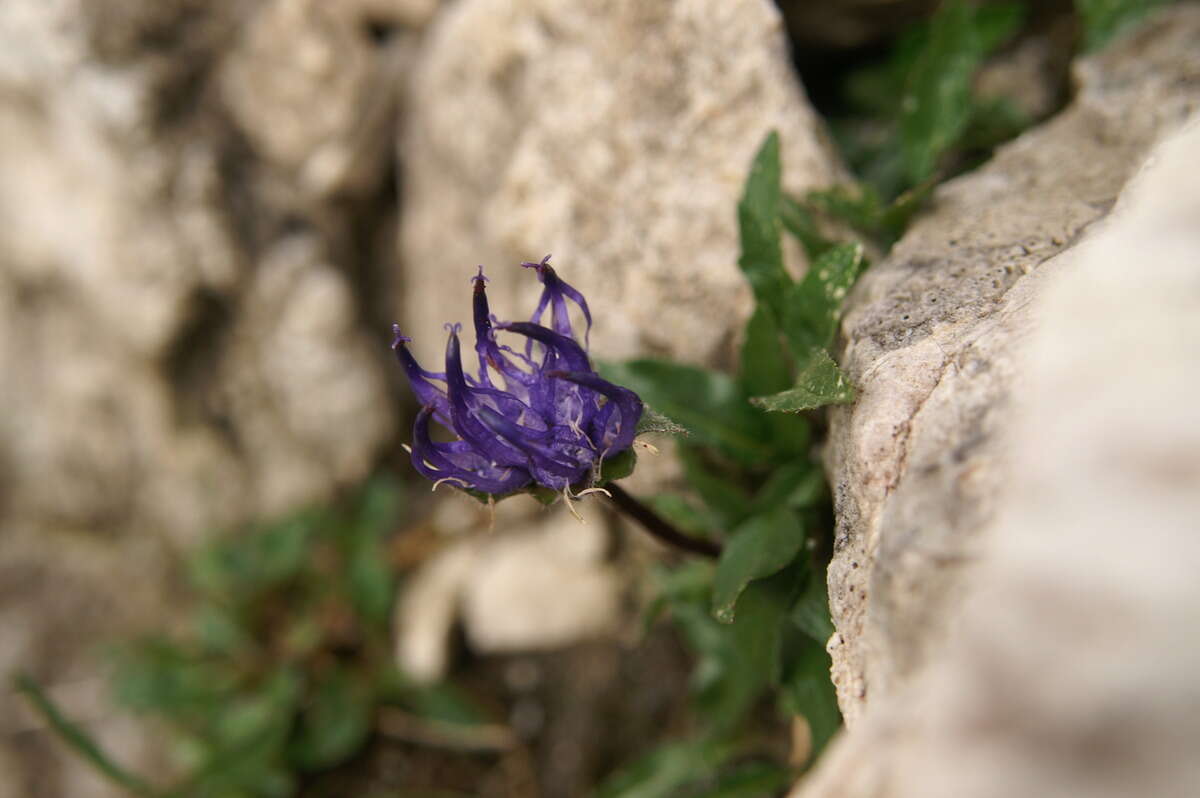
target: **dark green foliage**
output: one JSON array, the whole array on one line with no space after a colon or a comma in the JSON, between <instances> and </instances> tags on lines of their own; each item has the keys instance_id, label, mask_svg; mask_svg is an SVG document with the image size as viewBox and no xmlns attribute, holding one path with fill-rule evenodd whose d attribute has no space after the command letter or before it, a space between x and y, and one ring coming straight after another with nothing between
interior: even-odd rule
<instances>
[{"instance_id":1,"label":"dark green foliage","mask_svg":"<svg viewBox=\"0 0 1200 798\"><path fill-rule=\"evenodd\" d=\"M1135 24L1150 11L1168 4L1175 0L1076 0L1076 7L1082 22L1084 49L1090 51L1100 49L1114 37Z\"/></svg>"},{"instance_id":2,"label":"dark green foliage","mask_svg":"<svg viewBox=\"0 0 1200 798\"><path fill-rule=\"evenodd\" d=\"M415 714L453 723L479 722L480 714L448 685L431 688L413 684L391 665L390 617L397 576L386 555L386 537L400 519L399 492L390 481L378 480L368 484L352 511L314 510L227 537L202 548L187 561L187 571L198 599L186 634L176 637L153 635L118 648L113 687L119 701L138 713L158 719L172 732L171 747L186 775L172 789L155 789L118 767L81 731L59 715L31 681L22 682L22 688L68 742L116 782L142 796L286 796L294 793L303 775L333 768L360 753L371 734L377 706L396 704Z\"/></svg>"},{"instance_id":3,"label":"dark green foliage","mask_svg":"<svg viewBox=\"0 0 1200 798\"><path fill-rule=\"evenodd\" d=\"M812 451L812 419L798 412L853 398L850 386L829 355L845 295L865 264L861 245L833 245L809 227L804 209L781 194L778 138L773 133L763 144L750 171L738 212L742 249L740 264L754 293L757 306L747 324L740 371L736 376L661 361L643 360L602 366L605 377L636 390L651 408L689 431L677 445L690 494L656 496L655 509L692 535L724 539L724 550L715 567L694 561L659 573L659 594L650 615L666 614L678 627L697 657L692 684L698 716L695 735L665 745L612 777L599 793L604 796L769 796L791 777L783 765L749 757L749 718L768 695L783 713L804 715L819 748L839 724L824 646L830 625L823 587L828 525L829 498L823 472ZM815 257L805 277L796 282L784 268L782 238L785 229L797 233Z\"/></svg>"}]
</instances>

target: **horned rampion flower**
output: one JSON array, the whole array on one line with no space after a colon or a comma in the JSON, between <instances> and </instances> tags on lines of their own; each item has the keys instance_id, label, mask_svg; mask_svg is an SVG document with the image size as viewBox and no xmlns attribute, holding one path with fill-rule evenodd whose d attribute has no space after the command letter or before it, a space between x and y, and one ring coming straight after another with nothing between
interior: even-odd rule
<instances>
[{"instance_id":1,"label":"horned rampion flower","mask_svg":"<svg viewBox=\"0 0 1200 798\"><path fill-rule=\"evenodd\" d=\"M593 370L586 350L592 315L582 294L559 278L546 259L521 265L535 270L544 288L530 322L501 322L490 314L482 265L472 279L475 350L480 365L476 376L464 372L458 324L449 324L444 373L424 371L405 345L410 340L394 325L395 338L392 346L422 407L414 421L411 457L415 469L438 484L445 482L493 497L539 486L571 498L597 485L602 463L631 448L644 405L634 392L606 381ZM431 419L453 432L457 440L436 442L430 434ZM581 344L570 317L570 303L581 312L585 325ZM499 342L497 332L510 333L526 340L517 350ZM549 327L540 323L548 312Z\"/></svg>"}]
</instances>

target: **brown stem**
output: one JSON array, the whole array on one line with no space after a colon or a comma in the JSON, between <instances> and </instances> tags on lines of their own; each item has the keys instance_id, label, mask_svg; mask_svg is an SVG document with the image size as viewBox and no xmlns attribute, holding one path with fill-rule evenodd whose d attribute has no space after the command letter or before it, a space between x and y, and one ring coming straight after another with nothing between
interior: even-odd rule
<instances>
[{"instance_id":1,"label":"brown stem","mask_svg":"<svg viewBox=\"0 0 1200 798\"><path fill-rule=\"evenodd\" d=\"M691 537L682 533L648 507L626 492L614 482L610 482L603 486L608 491L615 506L621 511L636 521L651 535L668 546L715 559L720 556L722 549L721 545L715 542Z\"/></svg>"}]
</instances>

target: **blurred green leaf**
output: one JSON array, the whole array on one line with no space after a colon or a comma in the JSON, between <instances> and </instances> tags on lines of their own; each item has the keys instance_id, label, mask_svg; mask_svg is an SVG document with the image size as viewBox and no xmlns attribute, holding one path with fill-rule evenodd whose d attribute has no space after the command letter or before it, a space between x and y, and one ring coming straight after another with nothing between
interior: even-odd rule
<instances>
[{"instance_id":1,"label":"blurred green leaf","mask_svg":"<svg viewBox=\"0 0 1200 798\"><path fill-rule=\"evenodd\" d=\"M380 686L382 699L402 707L420 717L441 722L469 725L488 722L488 715L464 691L449 683L424 684L413 681L402 672L393 668L386 673Z\"/></svg>"},{"instance_id":2,"label":"blurred green leaf","mask_svg":"<svg viewBox=\"0 0 1200 798\"><path fill-rule=\"evenodd\" d=\"M798 412L817 408L825 405L848 403L854 400L854 390L841 370L824 349L813 349L806 364L799 373L794 387L786 391L769 396L755 397L750 400L752 404L770 412Z\"/></svg>"},{"instance_id":3,"label":"blurred green leaf","mask_svg":"<svg viewBox=\"0 0 1200 798\"><path fill-rule=\"evenodd\" d=\"M769 762L749 762L732 768L720 774L712 786L690 794L690 798L770 798L779 794L794 781L794 774L788 769Z\"/></svg>"},{"instance_id":4,"label":"blurred green leaf","mask_svg":"<svg viewBox=\"0 0 1200 798\"><path fill-rule=\"evenodd\" d=\"M742 677L759 690L769 685L778 686L784 673L783 648L784 636L793 628L788 613L802 585L805 563L796 561L767 577L748 583L738 601L737 614L728 630L741 663Z\"/></svg>"},{"instance_id":5,"label":"blurred green leaf","mask_svg":"<svg viewBox=\"0 0 1200 798\"><path fill-rule=\"evenodd\" d=\"M601 484L625 478L632 474L636 466L637 458L635 451L631 448L603 460L597 482Z\"/></svg>"},{"instance_id":6,"label":"blurred green leaf","mask_svg":"<svg viewBox=\"0 0 1200 798\"><path fill-rule=\"evenodd\" d=\"M710 777L735 751L729 743L711 740L686 740L663 745L616 773L600 786L596 793L596 798L678 798L688 784Z\"/></svg>"},{"instance_id":7,"label":"blurred green leaf","mask_svg":"<svg viewBox=\"0 0 1200 798\"><path fill-rule=\"evenodd\" d=\"M739 523L750 513L751 499L748 493L727 476L717 473L705 462L704 453L697 447L681 444L677 448L677 455L684 469L684 474L688 483L715 517L717 527L722 531L730 530Z\"/></svg>"},{"instance_id":8,"label":"blurred green leaf","mask_svg":"<svg viewBox=\"0 0 1200 798\"><path fill-rule=\"evenodd\" d=\"M618 363L599 363L599 371L606 379L634 390L647 404L689 430L691 442L714 446L737 460L751 464L762 463L771 457L764 418L748 405L745 395L735 381L727 375L681 364L647 359Z\"/></svg>"},{"instance_id":9,"label":"blurred green leaf","mask_svg":"<svg viewBox=\"0 0 1200 798\"><path fill-rule=\"evenodd\" d=\"M795 634L787 636L788 644L785 656L785 675L782 687L782 702L785 710L791 714L804 716L808 723L812 734L812 753L810 760L815 759L841 724L841 717L836 698L836 690L831 679L831 660L823 645L805 635Z\"/></svg>"},{"instance_id":10,"label":"blurred green leaf","mask_svg":"<svg viewBox=\"0 0 1200 798\"><path fill-rule=\"evenodd\" d=\"M17 692L24 695L36 711L72 749L113 782L134 795L151 797L160 794L146 782L111 759L83 728L66 717L32 678L22 672L14 676L14 687Z\"/></svg>"},{"instance_id":11,"label":"blurred green leaf","mask_svg":"<svg viewBox=\"0 0 1200 798\"><path fill-rule=\"evenodd\" d=\"M984 57L1018 29L1024 9L1017 3L995 3L979 8L966 5L962 0L948 0L931 19L927 36L909 72L901 107L900 127L902 151L909 181L915 185L932 175L941 156L954 145L969 121L972 107L972 80Z\"/></svg>"},{"instance_id":12,"label":"blurred green leaf","mask_svg":"<svg viewBox=\"0 0 1200 798\"><path fill-rule=\"evenodd\" d=\"M1076 0L1076 7L1083 23L1084 49L1088 51L1098 50L1123 31L1133 26L1152 10L1166 5L1174 0Z\"/></svg>"},{"instance_id":13,"label":"blurred green leaf","mask_svg":"<svg viewBox=\"0 0 1200 798\"><path fill-rule=\"evenodd\" d=\"M711 537L713 532L719 530L721 525L716 516L705 508L701 508L684 496L672 493L657 493L646 498L646 502L650 505L651 509L681 531L692 536Z\"/></svg>"},{"instance_id":14,"label":"blurred green leaf","mask_svg":"<svg viewBox=\"0 0 1200 798\"><path fill-rule=\"evenodd\" d=\"M351 540L346 556L346 576L351 600L359 614L370 624L383 632L388 629L395 590L395 576L388 562L384 546L385 536L397 523L400 499L398 486L389 480L377 477L366 486L355 523L350 527Z\"/></svg>"},{"instance_id":15,"label":"blurred green leaf","mask_svg":"<svg viewBox=\"0 0 1200 798\"><path fill-rule=\"evenodd\" d=\"M818 257L835 243L823 235L820 231L817 220L808 206L787 195L782 195L780 207L780 217L783 227L799 241L810 261Z\"/></svg>"},{"instance_id":16,"label":"blurred green leaf","mask_svg":"<svg viewBox=\"0 0 1200 798\"><path fill-rule=\"evenodd\" d=\"M816 348L825 349L832 343L841 317L843 300L860 273L864 261L862 245L857 244L840 244L828 250L811 264L803 280L794 286L788 299L786 322L791 331L790 340L800 342L802 348L795 351L798 359L806 352Z\"/></svg>"},{"instance_id":17,"label":"blurred green leaf","mask_svg":"<svg viewBox=\"0 0 1200 798\"><path fill-rule=\"evenodd\" d=\"M793 281L784 268L781 238L780 203L781 191L781 170L779 140L777 132L771 132L761 146L752 163L738 208L738 215L741 251L739 264L752 290L757 304L777 325L783 317L784 298Z\"/></svg>"},{"instance_id":18,"label":"blurred green leaf","mask_svg":"<svg viewBox=\"0 0 1200 798\"><path fill-rule=\"evenodd\" d=\"M216 708L221 706L237 687L238 679L236 664L230 660L199 658L164 638L150 637L125 646L116 652L113 685L117 701L136 711L160 713L179 722L194 725L209 717Z\"/></svg>"},{"instance_id":19,"label":"blurred green leaf","mask_svg":"<svg viewBox=\"0 0 1200 798\"><path fill-rule=\"evenodd\" d=\"M796 627L819 645L824 646L835 631L830 615L830 611L824 567L818 570L814 569L809 573L803 590L792 609L791 618Z\"/></svg>"},{"instance_id":20,"label":"blurred green leaf","mask_svg":"<svg viewBox=\"0 0 1200 798\"><path fill-rule=\"evenodd\" d=\"M296 575L306 563L310 538L320 526L323 519L310 511L297 514L281 522L250 529L202 548L189 561L189 574L195 587L203 593L220 601L238 601L246 599Z\"/></svg>"},{"instance_id":21,"label":"blurred green leaf","mask_svg":"<svg viewBox=\"0 0 1200 798\"><path fill-rule=\"evenodd\" d=\"M228 606L206 603L198 607L193 616L192 627L201 650L210 655L233 655L251 642L243 625L242 620L234 610Z\"/></svg>"},{"instance_id":22,"label":"blurred green leaf","mask_svg":"<svg viewBox=\"0 0 1200 798\"><path fill-rule=\"evenodd\" d=\"M298 705L301 695L301 679L297 672L289 668L278 668L257 691L244 693L228 699L220 706L214 730L214 743L218 749L236 749L271 732L282 722L286 726Z\"/></svg>"},{"instance_id":23,"label":"blurred green leaf","mask_svg":"<svg viewBox=\"0 0 1200 798\"><path fill-rule=\"evenodd\" d=\"M759 306L754 311L746 326L745 335L741 351L739 381L747 395L767 394L784 390L790 382L790 371L784 343L777 326L763 307Z\"/></svg>"},{"instance_id":24,"label":"blurred green leaf","mask_svg":"<svg viewBox=\"0 0 1200 798\"><path fill-rule=\"evenodd\" d=\"M370 731L373 698L369 689L342 668L333 668L322 676L321 680L316 684L289 746L289 758L303 770L316 770L330 767L344 761L362 745Z\"/></svg>"},{"instance_id":25,"label":"blurred green leaf","mask_svg":"<svg viewBox=\"0 0 1200 798\"><path fill-rule=\"evenodd\" d=\"M824 472L818 463L804 458L775 468L768 479L757 492L753 501L753 513L764 513L773 508L782 507L794 510L814 506L827 492Z\"/></svg>"},{"instance_id":26,"label":"blurred green leaf","mask_svg":"<svg viewBox=\"0 0 1200 798\"><path fill-rule=\"evenodd\" d=\"M805 537L802 525L798 517L786 507L777 506L763 514L753 516L743 523L729 538L717 566L713 584L712 613L720 622L729 623L735 619L735 605L749 583L776 573L790 564L801 550Z\"/></svg>"}]
</instances>

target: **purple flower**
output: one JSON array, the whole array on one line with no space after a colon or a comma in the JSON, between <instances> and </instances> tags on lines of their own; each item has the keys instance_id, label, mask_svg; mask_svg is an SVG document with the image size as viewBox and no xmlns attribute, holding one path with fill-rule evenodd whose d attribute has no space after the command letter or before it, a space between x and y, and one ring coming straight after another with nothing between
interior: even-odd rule
<instances>
[{"instance_id":1,"label":"purple flower","mask_svg":"<svg viewBox=\"0 0 1200 798\"><path fill-rule=\"evenodd\" d=\"M458 325L450 325L443 373L424 371L404 344L410 341L395 325L393 348L422 407L414 422L411 452L413 466L426 477L495 496L537 485L570 495L569 487L594 481L602 461L630 448L644 405L634 392L606 381L593 370L586 351L591 315L583 295L558 277L546 259L521 265L535 270L545 289L529 322L498 322L489 312L482 265L474 279L473 311L479 376L464 373ZM569 318L569 302L580 310L586 323L582 346ZM430 435L431 418L457 435L457 441L437 442ZM499 343L496 331L512 333L526 339L520 351ZM539 323L548 310L549 327Z\"/></svg>"}]
</instances>

